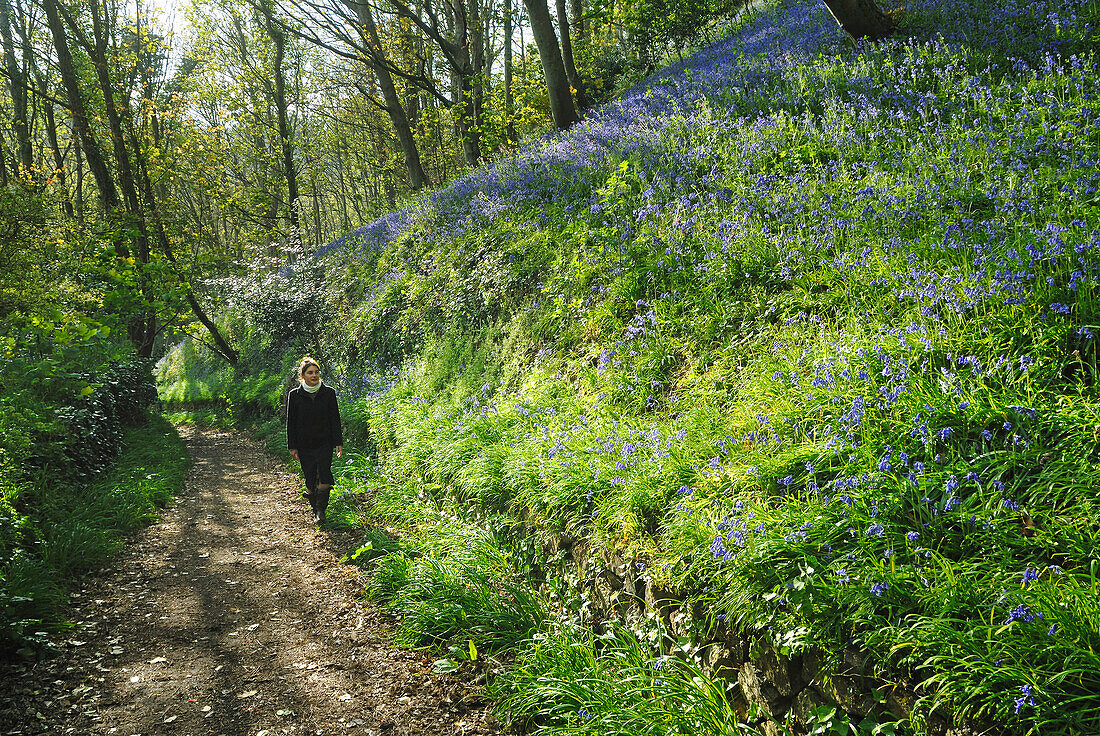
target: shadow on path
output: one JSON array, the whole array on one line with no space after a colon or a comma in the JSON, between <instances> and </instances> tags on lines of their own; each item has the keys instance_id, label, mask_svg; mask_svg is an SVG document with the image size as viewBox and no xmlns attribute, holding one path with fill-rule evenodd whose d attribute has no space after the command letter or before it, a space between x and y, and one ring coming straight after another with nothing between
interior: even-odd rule
<instances>
[{"instance_id":1,"label":"shadow on path","mask_svg":"<svg viewBox=\"0 0 1100 736\"><path fill-rule=\"evenodd\" d=\"M70 734L274 736L278 734L488 734L495 729L479 691L457 678L431 672L431 660L419 653L391 648L392 628L376 607L358 600L357 568L337 564L337 558L359 538L354 532L315 529L306 503L299 495L299 480L256 444L236 433L182 427L193 461L185 488L160 523L143 531L112 568L87 581L70 611L75 626L63 644L64 655L39 665L0 667L0 734ZM29 708L18 706L30 694Z\"/></svg>"}]
</instances>

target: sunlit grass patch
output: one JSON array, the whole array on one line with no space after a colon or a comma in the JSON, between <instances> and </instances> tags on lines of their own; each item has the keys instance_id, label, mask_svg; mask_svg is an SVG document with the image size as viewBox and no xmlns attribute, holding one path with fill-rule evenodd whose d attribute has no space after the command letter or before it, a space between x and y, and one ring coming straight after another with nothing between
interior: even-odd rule
<instances>
[{"instance_id":1,"label":"sunlit grass patch","mask_svg":"<svg viewBox=\"0 0 1100 736\"><path fill-rule=\"evenodd\" d=\"M725 682L705 676L691 659L664 655L626 629L616 628L601 636L567 627L556 625L523 645L513 665L494 682L491 691L497 699L496 713L518 731L550 734L667 733L700 734L737 736L754 732L743 725L744 713L738 713L727 698Z\"/></svg>"}]
</instances>

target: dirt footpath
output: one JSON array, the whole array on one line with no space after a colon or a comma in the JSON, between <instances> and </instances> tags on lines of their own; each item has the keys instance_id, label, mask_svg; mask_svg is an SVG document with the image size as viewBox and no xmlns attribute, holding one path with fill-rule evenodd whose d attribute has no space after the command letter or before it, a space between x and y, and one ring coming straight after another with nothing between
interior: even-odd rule
<instances>
[{"instance_id":1,"label":"dirt footpath","mask_svg":"<svg viewBox=\"0 0 1100 736\"><path fill-rule=\"evenodd\" d=\"M143 530L120 556L114 568L90 577L71 599L72 629L57 641L62 653L40 663L0 663L0 735L49 734L144 736L275 736L280 734L410 736L496 733L486 702L476 687L451 675L433 674L431 656L391 647L392 626L377 608L356 598L361 586L354 568L336 562L357 541L355 533L316 529L296 477L255 443L235 433L182 428L194 464L178 502L162 513L162 522Z\"/></svg>"}]
</instances>

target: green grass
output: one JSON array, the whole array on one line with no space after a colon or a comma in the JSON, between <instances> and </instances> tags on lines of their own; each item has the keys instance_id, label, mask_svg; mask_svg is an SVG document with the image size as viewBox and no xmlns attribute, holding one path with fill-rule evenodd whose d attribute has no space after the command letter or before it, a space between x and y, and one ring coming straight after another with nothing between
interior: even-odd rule
<instances>
[{"instance_id":1,"label":"green grass","mask_svg":"<svg viewBox=\"0 0 1100 736\"><path fill-rule=\"evenodd\" d=\"M382 521L395 535L378 526L369 526L360 545L345 558L371 571L366 593L399 617L397 641L407 646L430 648L439 653L452 650L487 654L515 646L541 628L548 614L547 606L510 554L502 538L425 498L412 497L401 487L382 485L364 490L365 498L357 500L362 525ZM334 497L337 518L346 519L347 494L338 492L348 477L369 472L371 465L365 457L352 458Z\"/></svg>"},{"instance_id":2,"label":"green grass","mask_svg":"<svg viewBox=\"0 0 1100 736\"><path fill-rule=\"evenodd\" d=\"M109 564L131 531L156 519L158 509L167 505L182 486L189 462L186 450L174 427L161 417L153 415L145 425L128 429L123 440L123 449L113 466L84 486L52 484L43 479L35 481L33 489L26 489L20 504L27 513L21 523L25 534L35 542L23 545L0 563L0 623L6 640L14 644L43 644L43 635L64 628L64 622L58 618L66 587L82 574Z\"/></svg>"},{"instance_id":3,"label":"green grass","mask_svg":"<svg viewBox=\"0 0 1100 736\"><path fill-rule=\"evenodd\" d=\"M804 56L746 52L771 32L796 35L793 2L761 10L770 25L726 48L727 83L706 89L702 71L667 72L681 97L645 124L627 125L606 160L585 146L605 133L598 125L529 153L534 163L496 172L520 182L501 213L478 210L497 184L489 175L466 200L450 193L417 210L407 232L360 265L357 252L337 253L326 261L336 319L321 339L333 353L357 458L339 484L349 501L340 518L400 537L400 549L369 556L375 594L403 615L403 641L447 652L474 638L517 651L517 679L499 692L516 724L556 732L674 733L690 726L662 708L643 671L666 652L621 641L605 646L577 626L624 618L636 607L598 592L601 572L619 565L668 596L680 615L667 634L703 645L726 632L768 639L783 656L815 656L825 663L818 686L857 649L873 685L917 705L897 723L898 732L929 733L931 713L1014 735L1084 733L1100 729L1097 588L1100 468L1097 344L1100 255L1094 49L1084 26L1028 35L1046 21L1001 4L918 3L904 28L926 36L871 46L814 46ZM940 39L944 18L993 16L1009 8L1023 37L978 45ZM791 730L888 732L854 708L792 718ZM552 615L499 622L492 613L519 600L509 583L534 586ZM653 719L610 713L617 697ZM1077 39L1049 57L1041 46L1057 39ZM263 325L272 314L239 315Z\"/></svg>"},{"instance_id":4,"label":"green grass","mask_svg":"<svg viewBox=\"0 0 1100 736\"><path fill-rule=\"evenodd\" d=\"M737 736L755 732L742 725L744 713L738 713L726 695L725 682L706 677L690 659L660 655L630 631L616 627L601 637L569 627L554 627L526 644L511 667L495 681L491 689L498 715L520 733L536 732L556 735L653 734L712 734L716 736Z\"/></svg>"}]
</instances>

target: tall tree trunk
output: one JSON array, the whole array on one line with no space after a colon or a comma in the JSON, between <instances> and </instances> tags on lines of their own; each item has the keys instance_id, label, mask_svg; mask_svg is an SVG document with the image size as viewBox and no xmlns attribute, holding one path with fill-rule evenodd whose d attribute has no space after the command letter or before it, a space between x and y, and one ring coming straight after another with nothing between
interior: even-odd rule
<instances>
[{"instance_id":1,"label":"tall tree trunk","mask_svg":"<svg viewBox=\"0 0 1100 736\"><path fill-rule=\"evenodd\" d=\"M316 176L312 181L312 193L313 209L315 229L315 242L319 244L323 242L327 233L329 232L329 225L327 217L323 223L322 218L322 212L320 202L321 197L320 190Z\"/></svg>"},{"instance_id":2,"label":"tall tree trunk","mask_svg":"<svg viewBox=\"0 0 1100 736\"><path fill-rule=\"evenodd\" d=\"M160 215L156 197L147 168L142 160L138 167L141 174L143 192L149 207L149 212L157 242L166 259L172 266L183 290L185 298L193 314L206 329L214 342L214 351L233 366L237 365L239 360L239 352L233 348L215 323L206 312L199 301L190 283L185 277L172 249L171 242Z\"/></svg>"},{"instance_id":3,"label":"tall tree trunk","mask_svg":"<svg viewBox=\"0 0 1100 736\"><path fill-rule=\"evenodd\" d=\"M365 33L363 39L367 46L366 62L375 73L381 90L387 113L402 151L410 187L417 192L429 183L424 171L419 151L405 110L388 67L384 62L383 52L376 23L370 4L356 0L343 0L348 7L354 11Z\"/></svg>"},{"instance_id":4,"label":"tall tree trunk","mask_svg":"<svg viewBox=\"0 0 1100 736\"><path fill-rule=\"evenodd\" d=\"M585 20L584 13L583 0L570 0L572 18L573 22L572 24L573 38L579 42L583 42L587 36L587 26Z\"/></svg>"},{"instance_id":5,"label":"tall tree trunk","mask_svg":"<svg viewBox=\"0 0 1100 736\"><path fill-rule=\"evenodd\" d=\"M469 0L469 15L470 21L468 46L470 50L471 72L471 93L473 121L476 130L480 131L483 123L483 100L487 76L486 71L486 57L484 51L484 42L485 30L480 13L479 0Z\"/></svg>"},{"instance_id":6,"label":"tall tree trunk","mask_svg":"<svg viewBox=\"0 0 1100 736\"><path fill-rule=\"evenodd\" d=\"M74 135L73 142L75 169L74 200L75 215L78 222L83 224L85 220L84 189L84 157L82 152L81 139Z\"/></svg>"},{"instance_id":7,"label":"tall tree trunk","mask_svg":"<svg viewBox=\"0 0 1100 736\"><path fill-rule=\"evenodd\" d=\"M40 85L45 117L47 137L54 162L54 175L57 180L59 188L62 194L62 202L64 211L68 217L74 217L74 208L68 191L66 173L65 158L60 149L57 132L57 125L52 103L48 97L48 84L44 75L40 80Z\"/></svg>"},{"instance_id":8,"label":"tall tree trunk","mask_svg":"<svg viewBox=\"0 0 1100 736\"><path fill-rule=\"evenodd\" d=\"M421 90L411 85L407 91L407 97L405 106L406 116L410 130L414 130L420 125L421 107ZM426 75L426 62L422 57L417 63L416 74L422 77Z\"/></svg>"},{"instance_id":9,"label":"tall tree trunk","mask_svg":"<svg viewBox=\"0 0 1100 736\"><path fill-rule=\"evenodd\" d=\"M116 98L115 86L109 74L107 20L99 11L108 9L106 5L100 6L100 0L91 0L90 5L92 20L93 42L88 50L95 69L111 134L117 180L135 233L131 239L137 251L140 277L139 288L147 306L155 301L150 277L146 274L143 267L150 262L151 251L144 208L138 193L133 167L120 113L129 109L129 95L124 91ZM135 317L128 325L129 336L139 356L148 358L152 355L157 328L156 316L152 309L146 307L145 312Z\"/></svg>"},{"instance_id":10,"label":"tall tree trunk","mask_svg":"<svg viewBox=\"0 0 1100 736\"><path fill-rule=\"evenodd\" d=\"M481 159L480 138L476 125L473 96L474 81L470 75L458 74L458 80L459 100L457 114L457 121L458 133L461 140L465 162L471 166L476 166Z\"/></svg>"},{"instance_id":11,"label":"tall tree trunk","mask_svg":"<svg viewBox=\"0 0 1100 736\"><path fill-rule=\"evenodd\" d=\"M514 102L512 86L513 80L513 0L505 0L504 25L504 79L505 131L507 141L511 143L517 139L514 122Z\"/></svg>"},{"instance_id":12,"label":"tall tree trunk","mask_svg":"<svg viewBox=\"0 0 1100 736\"><path fill-rule=\"evenodd\" d=\"M273 99L276 115L276 120L288 197L288 214L291 230L291 237L296 247L301 247L300 204L297 170L294 158L294 145L290 129L284 63L287 39L285 33L273 17L273 11L270 2L266 1L260 3L264 18L265 29L274 46L275 52L272 68L273 80Z\"/></svg>"},{"instance_id":13,"label":"tall tree trunk","mask_svg":"<svg viewBox=\"0 0 1100 736\"><path fill-rule=\"evenodd\" d=\"M893 31L893 24L877 5L874 0L822 0L842 29L855 39L866 38L871 41L878 40L887 36Z\"/></svg>"},{"instance_id":14,"label":"tall tree trunk","mask_svg":"<svg viewBox=\"0 0 1100 736\"><path fill-rule=\"evenodd\" d=\"M2 40L4 65L12 102L12 125L16 139L16 162L24 177L33 177L34 158L28 114L28 75L26 65L17 59L11 23L16 19L10 0L0 0L0 40Z\"/></svg>"},{"instance_id":15,"label":"tall tree trunk","mask_svg":"<svg viewBox=\"0 0 1100 736\"><path fill-rule=\"evenodd\" d=\"M90 125L80 80L77 75L60 14L57 0L42 0L57 57L58 67L66 95L74 131L78 144L78 156L82 154L95 181L101 205L106 213L113 214L121 204L115 183ZM119 257L127 257L129 254L123 241L119 240L115 244ZM79 211L83 211L83 197L78 194Z\"/></svg>"},{"instance_id":16,"label":"tall tree trunk","mask_svg":"<svg viewBox=\"0 0 1100 736\"><path fill-rule=\"evenodd\" d=\"M1 129L0 131L0 186L4 187L8 186L10 179L8 171L6 144Z\"/></svg>"},{"instance_id":17,"label":"tall tree trunk","mask_svg":"<svg viewBox=\"0 0 1100 736\"><path fill-rule=\"evenodd\" d=\"M92 19L93 45L88 49L104 103L104 110L108 121L116 167L117 182L128 212L143 225L142 207L138 195L120 113L124 109L128 107L128 95L122 94L116 104L115 86L110 77L109 69L107 29L103 26L105 21L100 12L105 6L100 6L100 0L91 0L90 5ZM146 240L140 247L143 262L148 260L148 245ZM138 240L144 239L143 234Z\"/></svg>"},{"instance_id":18,"label":"tall tree trunk","mask_svg":"<svg viewBox=\"0 0 1100 736\"><path fill-rule=\"evenodd\" d=\"M554 28L546 0L524 0L543 69L553 120L558 130L565 130L578 120L568 80Z\"/></svg>"},{"instance_id":19,"label":"tall tree trunk","mask_svg":"<svg viewBox=\"0 0 1100 736\"><path fill-rule=\"evenodd\" d=\"M470 51L470 30L464 0L452 0L451 7L453 19L453 36L457 48L452 61L455 86L457 87L456 124L458 135L461 141L466 163L471 166L476 166L481 159L480 136L477 128L476 109L474 94L473 66Z\"/></svg>"},{"instance_id":20,"label":"tall tree trunk","mask_svg":"<svg viewBox=\"0 0 1100 736\"><path fill-rule=\"evenodd\" d=\"M587 109L589 105L582 80L575 66L569 22L566 9L566 0L556 0L556 8L558 19L562 56L568 78L576 96L577 107L582 111Z\"/></svg>"},{"instance_id":21,"label":"tall tree trunk","mask_svg":"<svg viewBox=\"0 0 1100 736\"><path fill-rule=\"evenodd\" d=\"M341 135L337 140L335 153L338 182L336 193L340 208L339 210L340 218L339 222L340 232L346 232L351 228L348 219L347 196L346 192L347 184L345 180L345 171L347 164L344 137Z\"/></svg>"}]
</instances>

